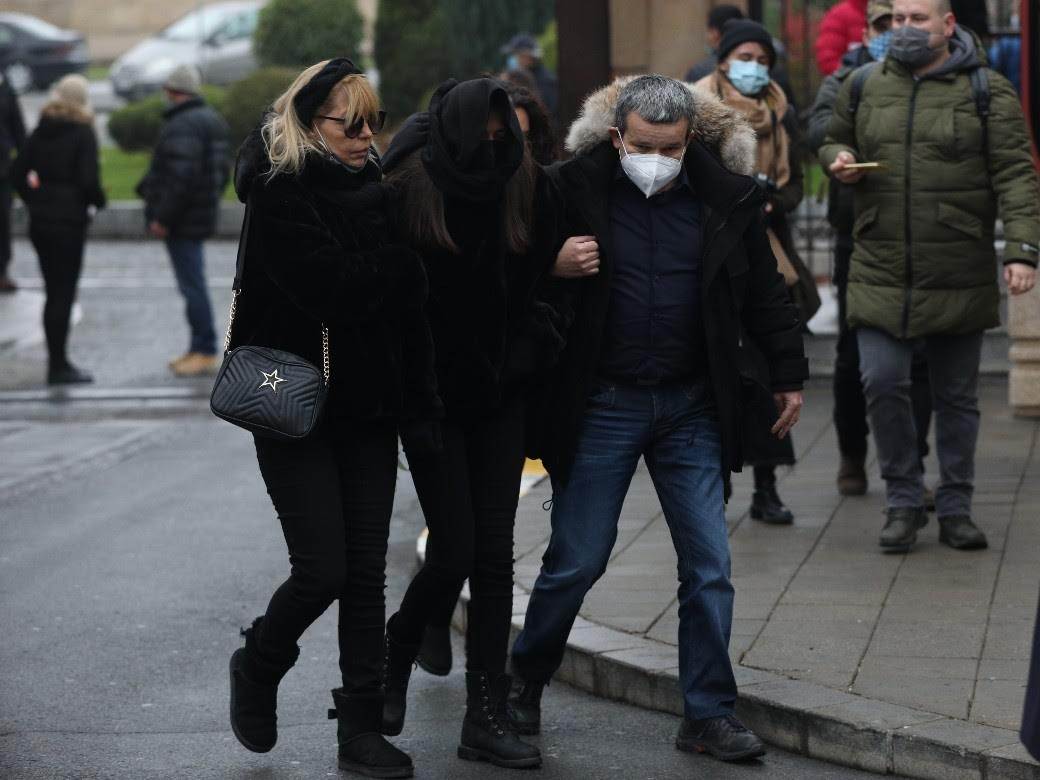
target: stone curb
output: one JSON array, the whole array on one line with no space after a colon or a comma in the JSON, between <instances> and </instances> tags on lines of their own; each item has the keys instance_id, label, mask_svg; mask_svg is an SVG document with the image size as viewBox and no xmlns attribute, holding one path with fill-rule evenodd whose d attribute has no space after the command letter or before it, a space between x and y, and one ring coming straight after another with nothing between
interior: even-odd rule
<instances>
[{"instance_id":1,"label":"stone curb","mask_svg":"<svg viewBox=\"0 0 1040 780\"><path fill-rule=\"evenodd\" d=\"M121 239L142 240L146 238L144 211L142 201L114 201L98 212L91 224L88 234L90 238L101 239ZM237 239L239 235L245 207L241 203L221 201L215 238L224 239ZM16 202L12 208L11 225L13 236L25 237L28 232L28 223L26 210L20 202Z\"/></svg>"},{"instance_id":2,"label":"stone curb","mask_svg":"<svg viewBox=\"0 0 1040 780\"><path fill-rule=\"evenodd\" d=\"M737 712L744 723L771 745L820 760L882 774L898 774L924 780L1040 780L1040 765L1027 754L1016 731L983 725L857 695L754 668L736 665L734 670L739 689ZM561 664L554 678L599 696L682 717L676 647L577 617ZM518 584L515 588L510 643L522 629L529 593ZM463 590L452 621L456 629L464 632L469 594L468 583ZM423 545L417 549L421 563Z\"/></svg>"}]
</instances>

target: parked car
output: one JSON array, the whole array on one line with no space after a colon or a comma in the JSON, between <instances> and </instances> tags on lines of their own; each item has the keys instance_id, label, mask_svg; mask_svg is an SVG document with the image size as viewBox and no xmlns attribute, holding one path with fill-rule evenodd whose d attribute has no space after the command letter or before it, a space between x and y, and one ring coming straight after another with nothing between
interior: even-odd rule
<instances>
[{"instance_id":1,"label":"parked car","mask_svg":"<svg viewBox=\"0 0 1040 780\"><path fill-rule=\"evenodd\" d=\"M252 39L263 2L259 0L236 0L204 6L182 17L160 32L136 45L115 61L110 71L110 77L115 93L129 100L137 99L159 90L166 77L179 65L192 64L198 67L205 83L226 84L239 80L257 68Z\"/></svg>"},{"instance_id":2,"label":"parked car","mask_svg":"<svg viewBox=\"0 0 1040 780\"><path fill-rule=\"evenodd\" d=\"M63 29L31 15L11 12L0 13L0 65L14 90L20 94L33 88L44 89L63 76L75 72L85 71L89 64L89 57L84 35L74 31Z\"/></svg>"}]
</instances>

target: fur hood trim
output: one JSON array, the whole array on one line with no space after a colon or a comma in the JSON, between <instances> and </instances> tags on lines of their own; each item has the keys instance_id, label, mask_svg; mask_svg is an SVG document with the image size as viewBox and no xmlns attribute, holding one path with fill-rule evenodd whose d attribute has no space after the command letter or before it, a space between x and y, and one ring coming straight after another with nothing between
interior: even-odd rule
<instances>
[{"instance_id":1,"label":"fur hood trim","mask_svg":"<svg viewBox=\"0 0 1040 780\"><path fill-rule=\"evenodd\" d=\"M738 112L727 107L714 95L694 88L692 84L685 83L695 98L695 116L693 129L697 140L714 153L728 170L736 174L749 175L753 172L756 156L756 137L754 131ZM570 127L565 144L566 150L576 155L585 153L609 138L609 129L614 123L614 112L619 89L637 77L633 75L619 78L612 83L592 93L586 98L579 116Z\"/></svg>"}]
</instances>

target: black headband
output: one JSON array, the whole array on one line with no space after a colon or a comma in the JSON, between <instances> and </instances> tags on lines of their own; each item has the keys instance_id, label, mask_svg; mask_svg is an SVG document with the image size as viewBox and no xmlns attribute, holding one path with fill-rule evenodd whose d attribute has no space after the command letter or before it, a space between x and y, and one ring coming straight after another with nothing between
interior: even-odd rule
<instances>
[{"instance_id":1,"label":"black headband","mask_svg":"<svg viewBox=\"0 0 1040 780\"><path fill-rule=\"evenodd\" d=\"M348 58L342 57L331 60L303 86L293 99L293 108L301 123L305 126L309 126L315 114L325 102L332 88L348 75L364 73Z\"/></svg>"}]
</instances>

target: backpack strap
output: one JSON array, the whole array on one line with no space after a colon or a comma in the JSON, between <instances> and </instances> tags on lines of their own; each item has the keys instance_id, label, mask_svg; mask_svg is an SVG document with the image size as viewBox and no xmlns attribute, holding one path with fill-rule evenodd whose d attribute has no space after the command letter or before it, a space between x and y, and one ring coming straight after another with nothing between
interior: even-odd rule
<instances>
[{"instance_id":1,"label":"backpack strap","mask_svg":"<svg viewBox=\"0 0 1040 780\"><path fill-rule=\"evenodd\" d=\"M852 72L852 82L848 109L850 116L854 119L860 103L865 83L868 78L879 63L876 60L863 65Z\"/></svg>"},{"instance_id":2,"label":"backpack strap","mask_svg":"<svg viewBox=\"0 0 1040 780\"><path fill-rule=\"evenodd\" d=\"M990 113L991 95L988 73L986 67L980 66L970 71L969 77L977 114L981 124L982 138L982 150L987 169L989 168L989 141L988 122Z\"/></svg>"}]
</instances>

